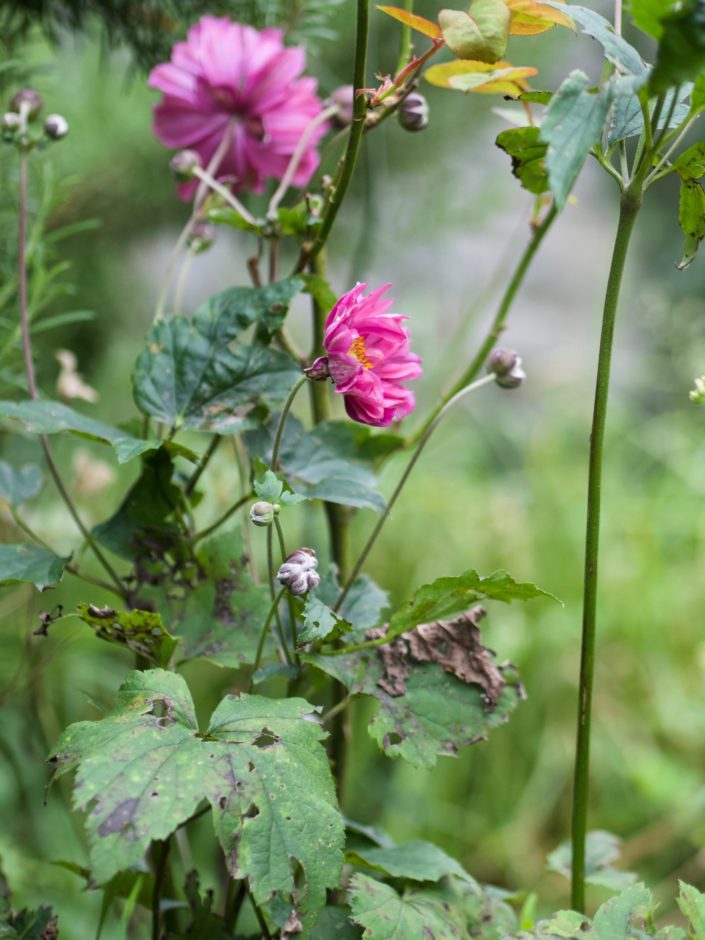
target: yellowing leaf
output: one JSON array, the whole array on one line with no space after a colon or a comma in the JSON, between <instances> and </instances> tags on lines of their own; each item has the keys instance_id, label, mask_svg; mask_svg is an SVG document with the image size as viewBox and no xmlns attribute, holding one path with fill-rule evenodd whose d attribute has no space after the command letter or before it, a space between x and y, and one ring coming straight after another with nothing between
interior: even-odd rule
<instances>
[{"instance_id":1,"label":"yellowing leaf","mask_svg":"<svg viewBox=\"0 0 705 940\"><path fill-rule=\"evenodd\" d=\"M438 86L466 92L485 93L496 93L516 97L528 87L525 79L537 74L538 70L532 67L515 67L503 60L493 64L477 61L456 60L452 62L435 65L426 71L425 76L430 83Z\"/></svg>"},{"instance_id":2,"label":"yellowing leaf","mask_svg":"<svg viewBox=\"0 0 705 940\"><path fill-rule=\"evenodd\" d=\"M574 28L572 21L568 15L535 0L504 0L511 13L510 35L535 35L543 32L558 24L570 28Z\"/></svg>"},{"instance_id":3,"label":"yellowing leaf","mask_svg":"<svg viewBox=\"0 0 705 940\"><path fill-rule=\"evenodd\" d=\"M495 63L505 54L508 40L510 21L510 11L503 0L473 0L467 13L462 11L446 9L440 11L438 18L444 40L450 49L462 60L477 60L489 63Z\"/></svg>"},{"instance_id":4,"label":"yellowing leaf","mask_svg":"<svg viewBox=\"0 0 705 940\"><path fill-rule=\"evenodd\" d=\"M441 30L439 26L423 17L406 10L397 7L391 6L378 5L378 9L407 26L435 40L441 38Z\"/></svg>"}]
</instances>

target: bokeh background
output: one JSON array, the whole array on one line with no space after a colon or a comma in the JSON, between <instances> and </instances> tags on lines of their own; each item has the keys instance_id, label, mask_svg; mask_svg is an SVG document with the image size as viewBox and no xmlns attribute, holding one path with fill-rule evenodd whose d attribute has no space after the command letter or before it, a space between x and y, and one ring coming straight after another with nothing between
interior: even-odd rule
<instances>
[{"instance_id":1,"label":"bokeh background","mask_svg":"<svg viewBox=\"0 0 705 940\"><path fill-rule=\"evenodd\" d=\"M529 699L491 739L426 772L384 759L364 732L369 713L359 704L353 714L354 743L346 784L347 816L382 827L396 839L421 838L437 841L478 878L515 891L536 891L541 911L567 905L567 882L546 870L545 858L568 834L578 664L587 449L601 304L618 208L615 183L589 162L565 211L546 239L511 312L504 343L521 351L529 380L515 393L487 387L469 399L442 425L424 454L366 568L398 602L420 583L474 566L483 574L504 567L519 580L533 580L563 601L492 607L484 625L485 642L520 668ZM677 877L705 886L705 577L705 413L687 400L693 377L705 371L702 258L683 274L674 269L680 254L676 184L668 180L648 193L629 264L617 334L605 473L591 825L623 837L623 864L655 886L664 919L671 920ZM129 376L153 311L167 259L189 209L176 198L166 153L149 131L154 94L146 86L146 70L207 4L157 4L165 19L126 37L97 13L85 16L76 30L57 4L23 5L1 3L3 99L29 79L72 126L69 138L32 162L33 212L47 221L40 266L53 275L45 315L71 314L61 326L36 336L40 387L53 396L59 346L75 350L81 371L101 396L92 413L115 424L133 417ZM526 240L531 204L493 140L518 106L494 96L466 95L425 86L432 116L428 130L412 136L391 119L365 138L360 168L330 244L330 279L339 293L361 280L393 283L397 311L406 313L427 371L418 385L417 423L473 355ZM49 903L59 912L62 937L92 937L102 898L57 862L88 863L80 818L69 810L69 786L55 785L46 796L46 754L66 723L99 715L131 665L130 657L96 640L80 622L64 622L43 639L33 636L38 612L86 598L100 604L110 598L70 580L43 596L22 587L0 591L0 856L19 906ZM95 524L111 515L137 467L117 468L101 445L56 439L56 449L84 517ZM12 148L0 149L0 316L2 395L24 396L17 366L13 277L16 167ZM295 23L294 38L312 43L311 67L325 95L351 78L354 3L342 0L327 17L324 4ZM590 39L557 30L542 37L512 40L508 59L540 67L535 88L554 88L576 64L599 79L600 50ZM185 311L230 283L246 283L247 236L221 230L213 248L194 260L184 292ZM61 550L76 550L79 541L49 482L24 512L30 524ZM205 524L232 502L239 484L235 465L224 451L214 462L199 519ZM397 24L374 11L369 75L392 71L399 51ZM232 677L204 663L185 669L205 715L228 688ZM322 512L309 506L291 512L292 534L325 553ZM307 5L222 2L211 9L260 19ZM14 462L35 456L33 441L2 432L0 450ZM118 904L105 922L104 938L126 937ZM354 538L361 545L375 519L361 510L354 519ZM292 332L305 340L308 319L303 305L292 313ZM382 490L390 493L402 464L391 460L382 473ZM3 510L0 537L7 542L22 538ZM440 4L423 0L417 10L432 17ZM195 845L208 845L207 818ZM216 865L205 860L207 887ZM593 904L607 896L596 887Z\"/></svg>"}]
</instances>

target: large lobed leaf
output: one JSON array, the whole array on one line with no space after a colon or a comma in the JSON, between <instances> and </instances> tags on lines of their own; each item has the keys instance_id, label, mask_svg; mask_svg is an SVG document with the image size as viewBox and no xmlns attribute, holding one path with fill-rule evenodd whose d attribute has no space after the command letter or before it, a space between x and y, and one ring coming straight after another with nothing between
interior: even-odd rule
<instances>
[{"instance_id":1,"label":"large lobed leaf","mask_svg":"<svg viewBox=\"0 0 705 940\"><path fill-rule=\"evenodd\" d=\"M33 583L38 590L42 591L61 581L65 567L70 562L70 557L60 557L50 550L42 546L26 544L0 544L0 585L8 585L20 583Z\"/></svg>"},{"instance_id":2,"label":"large lobed leaf","mask_svg":"<svg viewBox=\"0 0 705 940\"><path fill-rule=\"evenodd\" d=\"M179 676L159 669L130 673L118 692L115 708L101 720L70 725L50 756L60 775L75 768L74 804L86 811L92 870L96 882L107 881L118 871L138 863L151 841L164 839L189 817L204 798L210 803L215 830L225 854L227 867L234 878L247 878L258 904L276 898L293 907L304 924L312 924L325 903L326 889L338 886L342 871L343 828L325 751L321 743L326 736L315 716L315 709L302 699L272 700L255 695L227 696L214 711L207 732L199 733L191 696L185 681ZM295 882L294 866L301 867L303 883Z\"/></svg>"},{"instance_id":3,"label":"large lobed leaf","mask_svg":"<svg viewBox=\"0 0 705 940\"><path fill-rule=\"evenodd\" d=\"M393 887L361 874L357 874L351 879L349 897L353 921L366 929L362 936L371 940L405 940L427 937L437 940L467 940L466 921L463 911L450 905L437 892L420 890L405 892L402 897Z\"/></svg>"}]
</instances>

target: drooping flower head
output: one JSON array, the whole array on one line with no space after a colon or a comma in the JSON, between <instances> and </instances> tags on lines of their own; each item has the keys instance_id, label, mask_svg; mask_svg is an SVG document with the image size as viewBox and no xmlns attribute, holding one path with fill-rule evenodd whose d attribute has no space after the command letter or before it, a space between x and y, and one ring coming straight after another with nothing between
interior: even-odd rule
<instances>
[{"instance_id":1,"label":"drooping flower head","mask_svg":"<svg viewBox=\"0 0 705 940\"><path fill-rule=\"evenodd\" d=\"M187 41L175 44L170 62L156 66L150 74L149 85L164 93L154 112L154 133L166 147L195 150L206 167L226 137L230 140L215 175L231 183L236 192L243 190L261 192L267 178L281 179L304 130L322 110L314 78L301 76L305 66L305 49L298 47L284 48L280 29L259 30L222 18L205 16L188 31ZM293 179L294 185L305 186L318 165L317 144L328 128L323 123L312 132ZM181 197L190 199L195 189L195 180L179 187Z\"/></svg>"},{"instance_id":2,"label":"drooping flower head","mask_svg":"<svg viewBox=\"0 0 705 940\"><path fill-rule=\"evenodd\" d=\"M329 314L325 327L323 344L327 353L328 371L335 384L336 391L344 396L346 411L353 420L373 426L386 426L409 415L415 407L415 396L403 383L422 375L421 359L410 350L410 335L404 324L406 317L387 313L393 301L383 296L391 285L387 284L365 295L367 284L359 283L339 299Z\"/></svg>"}]
</instances>

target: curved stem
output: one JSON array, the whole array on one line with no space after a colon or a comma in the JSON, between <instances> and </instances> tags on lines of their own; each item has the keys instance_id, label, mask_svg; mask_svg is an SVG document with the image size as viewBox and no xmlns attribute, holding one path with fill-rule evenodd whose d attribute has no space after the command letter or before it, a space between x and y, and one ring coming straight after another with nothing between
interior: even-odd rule
<instances>
[{"instance_id":1,"label":"curved stem","mask_svg":"<svg viewBox=\"0 0 705 940\"><path fill-rule=\"evenodd\" d=\"M254 497L254 493L250 491L242 496L213 523L203 530L194 535L192 541L193 543L211 534L229 519L235 512L241 508Z\"/></svg>"},{"instance_id":2,"label":"curved stem","mask_svg":"<svg viewBox=\"0 0 705 940\"><path fill-rule=\"evenodd\" d=\"M194 175L208 188L220 195L232 208L236 210L241 217L252 226L257 226L257 221L255 218L235 196L229 189L214 178L209 170L205 170L200 167L196 167L193 171Z\"/></svg>"},{"instance_id":3,"label":"curved stem","mask_svg":"<svg viewBox=\"0 0 705 940\"><path fill-rule=\"evenodd\" d=\"M184 496L187 497L192 493L214 454L220 445L222 438L220 435L214 435L213 439L199 461L197 466L190 478L188 480L184 489Z\"/></svg>"},{"instance_id":4,"label":"curved stem","mask_svg":"<svg viewBox=\"0 0 705 940\"><path fill-rule=\"evenodd\" d=\"M417 444L403 473L355 564L333 609L339 611L349 591L390 514L393 507L414 467L433 432L448 411L461 399L472 392L486 385L496 381L496 375L488 374L460 390L439 409L434 414L427 423L423 433Z\"/></svg>"},{"instance_id":5,"label":"curved stem","mask_svg":"<svg viewBox=\"0 0 705 940\"><path fill-rule=\"evenodd\" d=\"M252 678L259 668L267 635L272 621L274 617L280 602L287 588L282 587L274 597L268 613L260 636L250 679L250 689L252 686Z\"/></svg>"},{"instance_id":6,"label":"curved stem","mask_svg":"<svg viewBox=\"0 0 705 940\"><path fill-rule=\"evenodd\" d=\"M292 406L295 398L302 386L306 383L307 379L306 375L302 375L293 386L283 406L279 419L275 433L272 452L271 464L273 472L278 469L280 451L282 439L287 417Z\"/></svg>"},{"instance_id":7,"label":"curved stem","mask_svg":"<svg viewBox=\"0 0 705 940\"><path fill-rule=\"evenodd\" d=\"M462 390L477 377L488 356L496 344L504 328L504 324L515 297L522 283L533 258L547 233L559 213L554 205L534 231L505 290L487 334L480 348L468 367L449 392L444 395L440 402L422 426L412 437L410 443L415 443L420 440L449 402Z\"/></svg>"},{"instance_id":8,"label":"curved stem","mask_svg":"<svg viewBox=\"0 0 705 940\"><path fill-rule=\"evenodd\" d=\"M28 162L27 154L21 151L19 161L18 249L18 290L20 323L24 363L30 397L33 401L38 399L38 394L33 360L28 299L26 250L27 230ZM123 598L126 596L126 590L119 576L99 547L92 535L80 517L55 463L47 435L40 435L39 439L47 466L62 499L81 534Z\"/></svg>"},{"instance_id":9,"label":"curved stem","mask_svg":"<svg viewBox=\"0 0 705 940\"><path fill-rule=\"evenodd\" d=\"M595 658L596 613L603 451L614 331L619 295L630 238L641 203L641 187L626 189L621 199L620 212L604 303L603 319L600 343L590 444L583 605L582 634L572 820L572 878L571 901L573 909L583 912L585 904L585 853L589 788L589 772L591 713Z\"/></svg>"}]
</instances>

